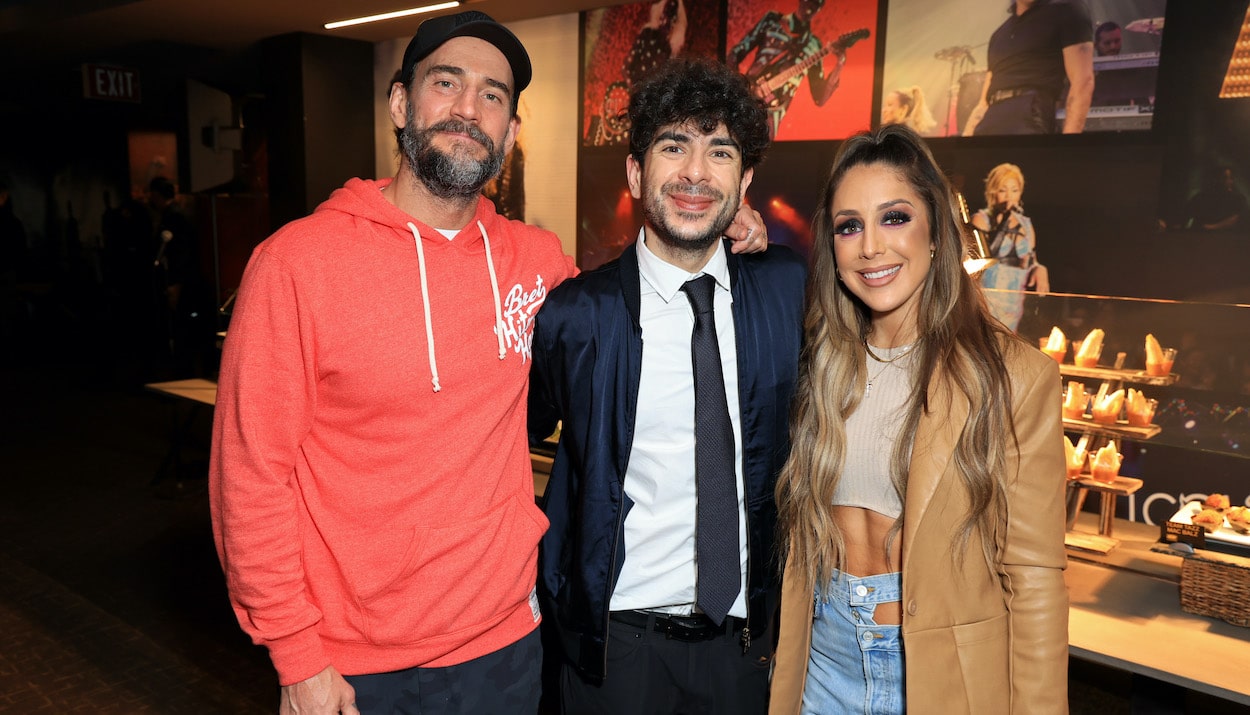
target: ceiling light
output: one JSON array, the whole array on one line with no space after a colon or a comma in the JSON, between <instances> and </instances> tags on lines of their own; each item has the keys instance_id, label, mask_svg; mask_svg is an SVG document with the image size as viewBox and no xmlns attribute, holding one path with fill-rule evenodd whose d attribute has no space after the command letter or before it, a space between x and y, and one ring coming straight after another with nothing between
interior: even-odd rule
<instances>
[{"instance_id":1,"label":"ceiling light","mask_svg":"<svg viewBox=\"0 0 1250 715\"><path fill-rule=\"evenodd\" d=\"M461 3L457 0L445 2L402 10L357 18L326 23L322 26L328 30L350 26L432 12L458 7Z\"/></svg>"}]
</instances>

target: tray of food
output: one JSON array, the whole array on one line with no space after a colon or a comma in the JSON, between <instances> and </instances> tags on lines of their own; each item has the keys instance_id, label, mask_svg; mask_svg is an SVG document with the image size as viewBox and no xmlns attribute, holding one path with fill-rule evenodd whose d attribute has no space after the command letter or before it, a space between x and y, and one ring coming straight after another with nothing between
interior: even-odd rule
<instances>
[{"instance_id":1,"label":"tray of food","mask_svg":"<svg viewBox=\"0 0 1250 715\"><path fill-rule=\"evenodd\" d=\"M1250 507L1242 506L1231 506L1227 495L1212 494L1204 501L1191 501L1184 505L1171 517L1170 521L1187 524L1197 524L1203 527L1207 541L1225 544L1250 552Z\"/></svg>"}]
</instances>

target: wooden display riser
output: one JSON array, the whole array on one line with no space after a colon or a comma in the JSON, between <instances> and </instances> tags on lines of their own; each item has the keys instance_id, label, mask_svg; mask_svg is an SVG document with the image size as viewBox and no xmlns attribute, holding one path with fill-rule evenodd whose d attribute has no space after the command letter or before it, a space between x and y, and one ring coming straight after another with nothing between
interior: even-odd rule
<instances>
[{"instance_id":1,"label":"wooden display riser","mask_svg":"<svg viewBox=\"0 0 1250 715\"><path fill-rule=\"evenodd\" d=\"M1067 505L1068 515L1068 532L1065 537L1065 545L1071 548L1105 554L1115 548L1120 543L1113 535L1114 517L1117 497L1131 495L1140 489L1144 483L1141 479L1119 476L1111 483L1095 480L1090 474L1083 474L1068 483ZM1097 534L1081 533L1073 528L1082 509L1086 495L1092 491L1100 494L1099 527Z\"/></svg>"}]
</instances>

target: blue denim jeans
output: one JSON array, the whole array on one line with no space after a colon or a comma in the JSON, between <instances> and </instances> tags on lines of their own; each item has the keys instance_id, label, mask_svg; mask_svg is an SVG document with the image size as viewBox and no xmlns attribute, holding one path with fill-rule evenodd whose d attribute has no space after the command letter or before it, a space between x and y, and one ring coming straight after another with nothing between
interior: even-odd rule
<instances>
[{"instance_id":1,"label":"blue denim jeans","mask_svg":"<svg viewBox=\"0 0 1250 715\"><path fill-rule=\"evenodd\" d=\"M821 715L862 713L866 715L897 715L905 712L904 657L899 625L876 625L873 619L877 604L895 602L901 600L901 580L898 572L864 577L849 576L835 571L827 595L816 593L812 631L812 641L802 707L803 714Z\"/></svg>"}]
</instances>

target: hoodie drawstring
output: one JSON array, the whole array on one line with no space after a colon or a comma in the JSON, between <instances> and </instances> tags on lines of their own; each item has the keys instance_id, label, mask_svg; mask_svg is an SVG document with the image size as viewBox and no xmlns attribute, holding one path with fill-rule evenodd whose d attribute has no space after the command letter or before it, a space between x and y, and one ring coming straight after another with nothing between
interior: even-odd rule
<instances>
[{"instance_id":1,"label":"hoodie drawstring","mask_svg":"<svg viewBox=\"0 0 1250 715\"><path fill-rule=\"evenodd\" d=\"M424 314L424 321L427 339L428 355L428 361L431 374L433 391L437 393L441 390L435 356L434 337L432 328L425 262L422 243L419 231L412 222L408 222L408 226L413 234L418 257L420 282Z\"/></svg>"},{"instance_id":2,"label":"hoodie drawstring","mask_svg":"<svg viewBox=\"0 0 1250 715\"><path fill-rule=\"evenodd\" d=\"M495 331L497 335L499 351L499 360L504 360L506 356L506 350L503 332L502 308L496 274L491 253L488 234L482 222L478 220L477 225L482 234L485 246L488 271L492 287L495 312Z\"/></svg>"},{"instance_id":3,"label":"hoodie drawstring","mask_svg":"<svg viewBox=\"0 0 1250 715\"><path fill-rule=\"evenodd\" d=\"M407 225L413 235L418 257L419 271L428 353L428 360L433 391L437 393L441 391L435 355L434 336L432 326L426 268L422 242L418 228L411 221ZM495 314L495 327L499 350L499 358L502 362L506 357L506 348L503 328L502 307L497 278L490 249L489 236L482 222L478 220L477 225L482 234L485 246L488 271L491 283Z\"/></svg>"}]
</instances>

